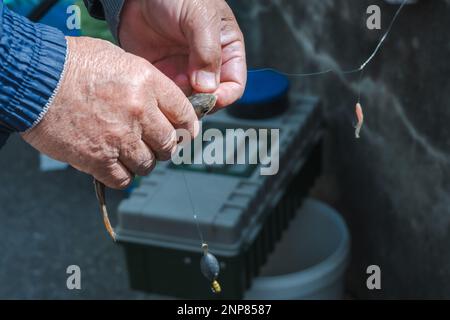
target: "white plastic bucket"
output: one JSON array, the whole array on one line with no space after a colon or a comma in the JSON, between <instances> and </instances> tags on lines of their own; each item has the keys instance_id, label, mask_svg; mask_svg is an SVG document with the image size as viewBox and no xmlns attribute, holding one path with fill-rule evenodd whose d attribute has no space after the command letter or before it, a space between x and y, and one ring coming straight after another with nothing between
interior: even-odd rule
<instances>
[{"instance_id":1,"label":"white plastic bucket","mask_svg":"<svg viewBox=\"0 0 450 320\"><path fill-rule=\"evenodd\" d=\"M273 252L269 257L267 264L262 269L261 276L254 279L252 287L247 291L245 299L342 299L344 295L344 274L349 261L350 245L350 238L348 229L343 219L334 209L317 200L307 199L299 211Z\"/></svg>"}]
</instances>

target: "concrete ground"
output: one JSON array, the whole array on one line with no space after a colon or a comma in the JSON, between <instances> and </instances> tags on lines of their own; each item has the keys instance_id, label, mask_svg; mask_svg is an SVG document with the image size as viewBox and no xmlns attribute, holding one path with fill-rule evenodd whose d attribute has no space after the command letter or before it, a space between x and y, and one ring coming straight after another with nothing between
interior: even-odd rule
<instances>
[{"instance_id":1,"label":"concrete ground","mask_svg":"<svg viewBox=\"0 0 450 320\"><path fill-rule=\"evenodd\" d=\"M6 146L0 150L0 233L2 237L0 244L0 299L144 299L152 297L129 289L123 249L112 242L104 228L92 185L92 178L71 168L62 171L50 172L39 172L39 154L16 135L10 138ZM81 267L81 290L68 290L66 286L66 268L73 263ZM107 198L114 226L116 218L116 208L123 194L116 191L108 191Z\"/></svg>"}]
</instances>

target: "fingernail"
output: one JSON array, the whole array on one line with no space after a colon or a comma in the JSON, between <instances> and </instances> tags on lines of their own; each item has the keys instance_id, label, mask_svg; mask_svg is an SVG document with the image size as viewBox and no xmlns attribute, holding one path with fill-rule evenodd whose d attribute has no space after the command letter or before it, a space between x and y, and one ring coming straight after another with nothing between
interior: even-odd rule
<instances>
[{"instance_id":1,"label":"fingernail","mask_svg":"<svg viewBox=\"0 0 450 320\"><path fill-rule=\"evenodd\" d=\"M201 70L197 72L196 77L196 84L200 87L205 90L214 90L217 88L216 77L215 73L210 72Z\"/></svg>"}]
</instances>

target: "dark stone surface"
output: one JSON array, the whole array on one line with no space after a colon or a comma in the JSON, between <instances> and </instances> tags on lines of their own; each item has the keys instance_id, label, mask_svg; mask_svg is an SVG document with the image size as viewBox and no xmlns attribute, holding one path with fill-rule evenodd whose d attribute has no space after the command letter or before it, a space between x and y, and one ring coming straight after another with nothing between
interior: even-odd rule
<instances>
[{"instance_id":1,"label":"dark stone surface","mask_svg":"<svg viewBox=\"0 0 450 320\"><path fill-rule=\"evenodd\" d=\"M0 196L0 233L2 237L0 244L0 299L141 299L151 297L129 289L124 256L122 248L114 244L105 230L95 196L91 177L71 169L54 172L39 172L39 154L22 141L18 136L14 136L0 152L0 179L1 183ZM66 286L66 268L73 263L81 267L81 290L68 290ZM121 192L108 191L108 204L111 209L113 224L115 223L115 210L122 196Z\"/></svg>"},{"instance_id":2,"label":"dark stone surface","mask_svg":"<svg viewBox=\"0 0 450 320\"><path fill-rule=\"evenodd\" d=\"M328 135L325 161L326 171L316 191L343 213L351 229L353 240L353 257L349 273L349 291L358 297L371 298L437 298L450 297L450 128L449 124L450 72L450 0L423 1L405 8L380 52L366 69L360 83L358 75L331 74L322 76L292 79L294 90L319 95L324 101ZM399 6L389 5L382 1L332 0L274 0L268 1L256 0L242 1L236 0L229 2L237 13L245 34L250 67L273 67L286 72L313 72L331 67L344 70L357 68L371 54L383 32L366 29L366 8L374 3L382 8L383 31ZM353 138L354 108L357 99L359 86L366 120L360 141ZM382 290L374 292L366 289L366 267L372 264L380 265L382 273Z\"/></svg>"}]
</instances>

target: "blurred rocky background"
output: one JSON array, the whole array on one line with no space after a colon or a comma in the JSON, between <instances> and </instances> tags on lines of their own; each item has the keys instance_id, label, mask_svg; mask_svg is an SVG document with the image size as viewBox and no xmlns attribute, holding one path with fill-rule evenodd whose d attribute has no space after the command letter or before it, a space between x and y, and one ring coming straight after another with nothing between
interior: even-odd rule
<instances>
[{"instance_id":1,"label":"blurred rocky background","mask_svg":"<svg viewBox=\"0 0 450 320\"><path fill-rule=\"evenodd\" d=\"M293 90L322 97L328 131L325 150L325 172L314 192L344 213L352 234L352 261L348 276L348 291L354 296L360 298L450 298L450 125L450 35L450 0L421 1L406 6L380 52L365 70L361 80L359 75L330 74L323 76L300 78L291 77ZM255 68L271 67L290 73L312 72L330 68L345 70L358 68L372 52L399 6L382 1L330 0L234 0L229 2L236 13L246 38L249 66ZM366 120L360 141L354 138L354 109L358 95L359 85ZM369 291L366 286L366 267L373 264L380 266L382 275L382 290ZM368 5L380 5L382 17L382 30L368 30L366 23Z\"/></svg>"}]
</instances>

